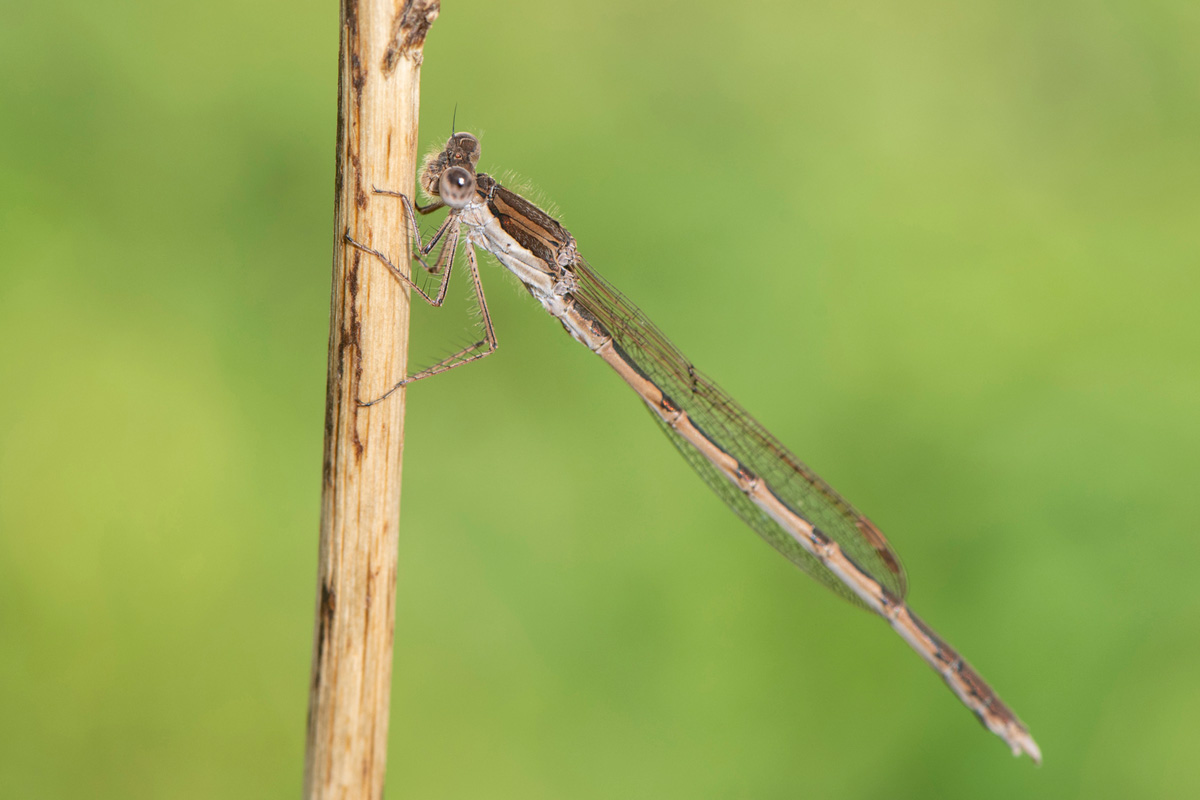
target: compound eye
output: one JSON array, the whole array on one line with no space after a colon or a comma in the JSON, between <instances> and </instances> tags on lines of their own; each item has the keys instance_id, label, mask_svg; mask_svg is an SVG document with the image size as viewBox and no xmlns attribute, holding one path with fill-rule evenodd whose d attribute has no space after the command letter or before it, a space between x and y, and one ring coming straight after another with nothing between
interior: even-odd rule
<instances>
[{"instance_id":1,"label":"compound eye","mask_svg":"<svg viewBox=\"0 0 1200 800\"><path fill-rule=\"evenodd\" d=\"M469 133L457 133L452 136L449 144L448 151L453 153L452 160L462 163L469 161L472 168L476 165L480 157L481 148L478 139Z\"/></svg>"},{"instance_id":2,"label":"compound eye","mask_svg":"<svg viewBox=\"0 0 1200 800\"><path fill-rule=\"evenodd\" d=\"M440 178L439 191L440 198L448 205L454 208L461 208L467 205L474 196L476 185L475 176L465 168L455 166L445 170Z\"/></svg>"},{"instance_id":3,"label":"compound eye","mask_svg":"<svg viewBox=\"0 0 1200 800\"><path fill-rule=\"evenodd\" d=\"M456 147L465 153L477 154L480 149L479 140L470 133L455 133L453 139Z\"/></svg>"}]
</instances>

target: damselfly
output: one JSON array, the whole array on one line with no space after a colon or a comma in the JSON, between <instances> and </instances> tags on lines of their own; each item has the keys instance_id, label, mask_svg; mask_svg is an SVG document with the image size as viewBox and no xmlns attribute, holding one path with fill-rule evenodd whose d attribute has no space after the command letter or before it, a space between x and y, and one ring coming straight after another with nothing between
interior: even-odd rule
<instances>
[{"instance_id":1,"label":"damselfly","mask_svg":"<svg viewBox=\"0 0 1200 800\"><path fill-rule=\"evenodd\" d=\"M964 659L905 605L906 577L900 562L880 530L800 461L728 395L689 362L644 314L591 268L578 252L574 237L547 213L475 168L480 155L479 141L469 133L457 133L423 165L421 186L435 201L422 207L401 193L375 190L401 199L414 241L412 257L442 281L431 297L381 253L346 236L347 242L379 259L393 274L435 307L442 304L462 233L466 232L466 262L481 314L484 339L401 381L385 396L360 404L373 405L404 385L488 355L496 350L496 339L481 284L474 247L486 250L511 272L572 337L603 359L644 400L657 424L701 477L751 528L804 571L851 602L879 614L927 662L988 729L1005 740L1016 756L1024 752L1040 763L1040 750L1023 724ZM416 216L446 207L449 214L428 243L422 243ZM424 259L440 241L442 246L432 266Z\"/></svg>"}]
</instances>

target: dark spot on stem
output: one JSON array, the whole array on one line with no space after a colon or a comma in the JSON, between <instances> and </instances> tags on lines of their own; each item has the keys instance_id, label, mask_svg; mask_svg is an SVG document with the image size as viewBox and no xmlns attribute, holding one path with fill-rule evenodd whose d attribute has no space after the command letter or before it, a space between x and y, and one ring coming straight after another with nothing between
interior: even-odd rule
<instances>
[{"instance_id":1,"label":"dark spot on stem","mask_svg":"<svg viewBox=\"0 0 1200 800\"><path fill-rule=\"evenodd\" d=\"M358 311L357 296L359 285L358 277L361 260L360 253L356 250L347 271L346 283L345 314L348 321L342 332L342 339L339 356L344 357L352 348L355 352L353 358L354 372L350 382L349 393L351 398L357 397L362 375L362 364L360 344L361 324ZM349 423L356 460L360 462L363 454L363 445L358 433L357 422L358 405L352 400L349 404L349 412L351 416Z\"/></svg>"},{"instance_id":2,"label":"dark spot on stem","mask_svg":"<svg viewBox=\"0 0 1200 800\"><path fill-rule=\"evenodd\" d=\"M357 49L351 52L350 60L351 80L351 84L355 94L355 103L356 107L361 107L362 93L366 78L361 59Z\"/></svg>"},{"instance_id":3,"label":"dark spot on stem","mask_svg":"<svg viewBox=\"0 0 1200 800\"><path fill-rule=\"evenodd\" d=\"M420 59L420 52L429 29L438 16L440 9L440 0L406 0L393 21L390 42L385 52L382 67L385 74L390 74L401 57Z\"/></svg>"},{"instance_id":4,"label":"dark spot on stem","mask_svg":"<svg viewBox=\"0 0 1200 800\"><path fill-rule=\"evenodd\" d=\"M336 593L328 583L322 581L320 589L320 599L316 649L316 663L320 663L331 631L334 615L336 611Z\"/></svg>"}]
</instances>

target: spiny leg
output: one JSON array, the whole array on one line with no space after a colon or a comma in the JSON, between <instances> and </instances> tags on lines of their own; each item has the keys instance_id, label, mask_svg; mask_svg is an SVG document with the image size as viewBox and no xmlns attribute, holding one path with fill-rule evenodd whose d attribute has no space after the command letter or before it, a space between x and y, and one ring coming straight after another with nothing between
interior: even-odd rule
<instances>
[{"instance_id":1,"label":"spiny leg","mask_svg":"<svg viewBox=\"0 0 1200 800\"><path fill-rule=\"evenodd\" d=\"M449 356L429 367L400 381L380 397L368 402L358 401L359 407L369 407L384 400L400 388L418 380L426 378L483 358L496 351L498 345L483 289L474 249L468 242L466 249L467 266L475 293L484 328L484 339L476 342ZM459 234L457 229L447 241L447 249L456 249Z\"/></svg>"},{"instance_id":2,"label":"spiny leg","mask_svg":"<svg viewBox=\"0 0 1200 800\"><path fill-rule=\"evenodd\" d=\"M413 240L416 244L413 249L415 257L426 271L435 274L440 270L442 265L438 262L431 266L425 262L422 256L427 255L446 232L456 214L451 213L438 229L427 245L422 245L420 231L416 221L416 214L425 215L444 207L444 203L439 200L425 206L414 204L408 196L399 192L379 189L373 186L373 193L401 199L406 215L409 221Z\"/></svg>"},{"instance_id":3,"label":"spiny leg","mask_svg":"<svg viewBox=\"0 0 1200 800\"><path fill-rule=\"evenodd\" d=\"M434 307L440 307L444 300L454 259L459 224L457 215L453 213L447 216L427 245L423 244L413 205L409 199L403 194L373 190L377 193L400 197L402 201L405 215L409 222L412 243L409 249L410 259L416 259L429 274L443 273L436 296L432 297L407 275L399 269L381 252L353 239L347 230L344 235L346 242L359 249L375 256L403 283L412 288L421 298ZM444 243L432 267L423 259L452 228L455 234ZM421 213L429 213L441 205L436 203L429 206L416 208Z\"/></svg>"}]
</instances>

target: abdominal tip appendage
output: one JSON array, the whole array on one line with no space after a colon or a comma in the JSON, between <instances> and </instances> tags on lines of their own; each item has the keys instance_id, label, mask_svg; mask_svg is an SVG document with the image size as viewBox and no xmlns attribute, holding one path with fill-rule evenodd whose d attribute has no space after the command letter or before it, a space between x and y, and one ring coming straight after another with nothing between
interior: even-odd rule
<instances>
[{"instance_id":1,"label":"abdominal tip appendage","mask_svg":"<svg viewBox=\"0 0 1200 800\"><path fill-rule=\"evenodd\" d=\"M1020 731L1015 733L1010 740L1010 744L1012 748L1013 756L1018 757L1023 753L1028 754L1035 764L1040 766L1042 762L1042 755L1040 749L1037 744L1027 732Z\"/></svg>"}]
</instances>

